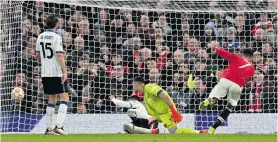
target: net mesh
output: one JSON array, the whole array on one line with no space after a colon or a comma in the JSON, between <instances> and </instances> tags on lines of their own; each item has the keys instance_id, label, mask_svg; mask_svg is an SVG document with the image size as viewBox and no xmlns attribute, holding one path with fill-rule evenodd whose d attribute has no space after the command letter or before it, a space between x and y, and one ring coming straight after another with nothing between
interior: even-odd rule
<instances>
[{"instance_id":1,"label":"net mesh","mask_svg":"<svg viewBox=\"0 0 278 142\"><path fill-rule=\"evenodd\" d=\"M35 45L37 36L45 30L44 20L48 16L53 14L59 17L59 28L56 32L63 37L63 45L66 55L68 74L68 85L70 100L68 113L75 114L123 113L127 110L117 108L109 99L110 94L119 99L125 100L132 95L143 95L132 92L132 80L135 76L142 75L148 82L160 84L172 97L181 113L200 113L197 109L200 102L208 96L211 90L218 82L221 71L229 64L211 52L210 41L218 41L222 47L232 52L238 53L245 48L253 49L255 57L254 61L256 68L256 73L244 88L239 104L235 109L235 113L277 113L277 1L271 0L188 0L90 0L79 1L71 0L19 1L12 1L4 0L0 5L0 16L1 22L0 29L1 41L0 46L1 66L0 70L1 76L1 108L2 132L29 132L34 128L25 121L38 123L45 113L48 96L44 94L40 76L40 64L35 58ZM17 86L21 86L25 92L25 97L20 103L10 99L10 91ZM217 106L206 113L222 110L227 102L223 98ZM25 122L20 121L23 117ZM101 130L101 126L97 126Z\"/></svg>"}]
</instances>

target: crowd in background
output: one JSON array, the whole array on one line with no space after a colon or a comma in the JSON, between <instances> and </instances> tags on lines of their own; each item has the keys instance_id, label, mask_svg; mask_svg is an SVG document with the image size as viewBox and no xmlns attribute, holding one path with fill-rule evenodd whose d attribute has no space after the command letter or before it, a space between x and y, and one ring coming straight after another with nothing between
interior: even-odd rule
<instances>
[{"instance_id":1,"label":"crowd in background","mask_svg":"<svg viewBox=\"0 0 278 142\"><path fill-rule=\"evenodd\" d=\"M44 22L47 16L54 14L59 18L57 33L62 37L68 73L68 87L70 99L68 113L120 113L126 110L117 107L108 99L111 94L118 99L125 100L132 95L142 96L143 94L133 93L132 88L132 79L136 76L143 76L147 82L161 85L172 97L180 112L191 113L198 111L198 106L203 99L208 97L211 90L217 83L221 73L228 63L211 51L210 46L211 41L218 41L221 47L231 52L238 53L245 48L250 48L255 52L253 61L256 68L256 73L244 88L239 104L234 112L277 112L277 13L255 12L240 12L236 13L212 12L185 13L138 10L129 10L127 6L123 9L111 9L91 7L81 7L72 5L37 2L25 2L23 6L23 17L21 33L18 33L17 39L16 71L13 86L21 86L25 91L25 99L15 104L13 110L31 113L45 113L48 96L43 91L40 74L41 70L40 63L35 57L35 48L38 35L46 30ZM225 104L225 98L211 110L222 110Z\"/></svg>"}]
</instances>

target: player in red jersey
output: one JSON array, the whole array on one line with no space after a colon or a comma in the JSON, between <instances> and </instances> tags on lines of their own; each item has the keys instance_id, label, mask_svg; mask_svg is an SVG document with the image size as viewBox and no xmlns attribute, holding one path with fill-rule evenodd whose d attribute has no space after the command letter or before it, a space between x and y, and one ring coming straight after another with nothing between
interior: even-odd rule
<instances>
[{"instance_id":1,"label":"player in red jersey","mask_svg":"<svg viewBox=\"0 0 278 142\"><path fill-rule=\"evenodd\" d=\"M241 91L242 93L242 88L249 80L254 73L255 71L254 65L250 62L252 62L253 53L251 49L245 49L243 50L241 55L237 54L231 53L223 49L216 47L219 47L217 42L212 42L211 45L212 50L214 50L216 54L220 56L224 59L228 61L229 61L229 67L225 68L220 77L221 78L217 85L213 88L210 94L208 99L204 100L200 105L199 108L200 110L204 110L208 107L213 105L216 104L219 99L224 97L228 94L227 99L228 103L226 107L223 112L219 115L213 126L209 129L209 134L214 134L216 129L221 123L225 122L226 119L237 104L240 99Z\"/></svg>"}]
</instances>

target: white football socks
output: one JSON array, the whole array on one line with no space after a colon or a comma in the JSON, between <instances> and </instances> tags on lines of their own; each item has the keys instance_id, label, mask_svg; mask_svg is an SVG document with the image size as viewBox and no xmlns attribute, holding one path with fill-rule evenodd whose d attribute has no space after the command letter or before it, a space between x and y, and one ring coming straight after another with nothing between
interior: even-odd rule
<instances>
[{"instance_id":1,"label":"white football socks","mask_svg":"<svg viewBox=\"0 0 278 142\"><path fill-rule=\"evenodd\" d=\"M54 119L55 105L53 104L48 104L48 105L46 109L47 119L47 128L50 132L51 131L54 129L54 121L53 123Z\"/></svg>"},{"instance_id":2,"label":"white football socks","mask_svg":"<svg viewBox=\"0 0 278 142\"><path fill-rule=\"evenodd\" d=\"M57 120L56 119L57 123L57 128L62 128L64 124L65 119L67 112L67 107L68 109L67 102L62 101L60 104L58 111Z\"/></svg>"}]
</instances>

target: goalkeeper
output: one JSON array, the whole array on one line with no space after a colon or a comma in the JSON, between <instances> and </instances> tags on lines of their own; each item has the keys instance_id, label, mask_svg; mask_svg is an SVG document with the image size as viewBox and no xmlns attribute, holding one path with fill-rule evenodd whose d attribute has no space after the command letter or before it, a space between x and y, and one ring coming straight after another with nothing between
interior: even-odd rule
<instances>
[{"instance_id":1,"label":"goalkeeper","mask_svg":"<svg viewBox=\"0 0 278 142\"><path fill-rule=\"evenodd\" d=\"M207 130L202 130L199 132L191 128L179 128L178 129L177 124L182 121L182 117L177 110L173 101L166 91L156 84L146 84L144 83L144 79L139 76L133 79L133 88L135 92L139 92L144 94L144 100L145 106L149 115L154 116L157 120L161 121L168 130L171 133L175 133L179 134L181 133L192 134L203 133L207 133Z\"/></svg>"},{"instance_id":2,"label":"goalkeeper","mask_svg":"<svg viewBox=\"0 0 278 142\"><path fill-rule=\"evenodd\" d=\"M147 114L147 112L144 106L140 101L140 99L138 96L134 95L130 97L129 97L127 101L124 101L116 99L114 96L109 96L110 99L117 107L128 108L127 114L132 120L132 122L130 123L125 123L123 127L124 127L124 131L131 134L158 134L159 132L158 125L158 121L153 117Z\"/></svg>"}]
</instances>

